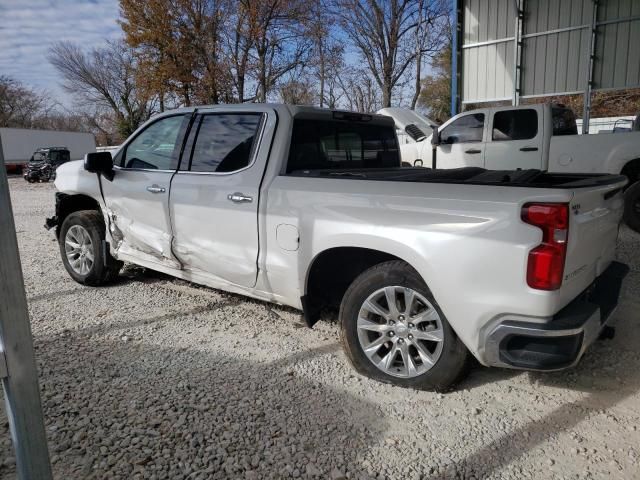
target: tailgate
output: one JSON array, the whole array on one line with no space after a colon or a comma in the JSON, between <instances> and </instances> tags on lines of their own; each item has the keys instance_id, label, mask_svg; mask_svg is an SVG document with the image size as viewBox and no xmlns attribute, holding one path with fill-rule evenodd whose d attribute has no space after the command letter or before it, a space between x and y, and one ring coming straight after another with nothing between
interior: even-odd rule
<instances>
[{"instance_id":1,"label":"tailgate","mask_svg":"<svg viewBox=\"0 0 640 480\"><path fill-rule=\"evenodd\" d=\"M606 185L581 188L576 188L570 204L570 217L567 254L565 264L563 284L561 288L562 300L568 302L585 289L605 270L614 259L619 226L622 217L624 205L623 190L626 180L622 179L618 182Z\"/></svg>"}]
</instances>

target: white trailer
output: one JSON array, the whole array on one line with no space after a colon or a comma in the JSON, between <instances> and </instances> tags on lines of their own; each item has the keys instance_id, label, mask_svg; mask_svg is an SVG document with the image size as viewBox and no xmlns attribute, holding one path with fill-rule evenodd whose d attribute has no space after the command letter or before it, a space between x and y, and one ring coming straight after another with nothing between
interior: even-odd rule
<instances>
[{"instance_id":1,"label":"white trailer","mask_svg":"<svg viewBox=\"0 0 640 480\"><path fill-rule=\"evenodd\" d=\"M0 140L3 149L6 168L10 171L22 168L29 160L36 149L44 147L66 147L70 152L71 160L83 159L85 153L96 152L95 138L92 133L12 128L0 128Z\"/></svg>"}]
</instances>

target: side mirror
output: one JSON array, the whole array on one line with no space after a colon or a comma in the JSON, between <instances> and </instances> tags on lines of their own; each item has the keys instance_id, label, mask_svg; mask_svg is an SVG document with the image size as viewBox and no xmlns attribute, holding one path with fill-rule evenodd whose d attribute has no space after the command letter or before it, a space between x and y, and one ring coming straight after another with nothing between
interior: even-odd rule
<instances>
[{"instance_id":1,"label":"side mirror","mask_svg":"<svg viewBox=\"0 0 640 480\"><path fill-rule=\"evenodd\" d=\"M441 144L441 138L439 130L438 132L438 127L434 125L431 126L432 130L432 134L431 141L432 146L437 146Z\"/></svg>"},{"instance_id":2,"label":"side mirror","mask_svg":"<svg viewBox=\"0 0 640 480\"><path fill-rule=\"evenodd\" d=\"M85 155L84 162L84 169L89 172L93 173L102 174L107 180L112 181L114 177L113 164L113 160L110 152L93 152Z\"/></svg>"}]
</instances>

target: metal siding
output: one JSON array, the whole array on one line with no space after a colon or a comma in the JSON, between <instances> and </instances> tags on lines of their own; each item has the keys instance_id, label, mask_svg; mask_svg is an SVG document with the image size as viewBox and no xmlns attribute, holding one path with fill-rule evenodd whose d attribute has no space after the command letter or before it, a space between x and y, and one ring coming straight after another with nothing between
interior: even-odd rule
<instances>
[{"instance_id":1,"label":"metal siding","mask_svg":"<svg viewBox=\"0 0 640 480\"><path fill-rule=\"evenodd\" d=\"M636 86L640 86L640 20L632 20L598 26L598 35L596 43L596 54L594 70L594 89L618 89ZM640 15L640 2L631 0L617 0L602 4L598 14L598 22L627 18Z\"/></svg>"},{"instance_id":2,"label":"metal siding","mask_svg":"<svg viewBox=\"0 0 640 480\"><path fill-rule=\"evenodd\" d=\"M630 60L627 71L626 85L631 85L635 84L640 86L640 21L630 22L630 29L629 34L630 38L628 55ZM640 2L633 2L631 14L633 16L640 15Z\"/></svg>"},{"instance_id":3,"label":"metal siding","mask_svg":"<svg viewBox=\"0 0 640 480\"><path fill-rule=\"evenodd\" d=\"M586 87L589 64L590 29L592 20L592 0L526 0L521 81L522 96L541 95L583 91ZM623 88L640 85L640 19L597 26L596 57L594 63L594 89ZM461 66L463 70L462 82L463 102L511 98L513 93L514 43L510 41L463 49ZM515 2L511 0L464 0L464 45L508 38L514 36L515 14ZM598 9L598 22L611 21L640 15L640 0L601 0ZM573 30L549 33L550 30L572 28L585 27ZM526 37L537 33L544 33L538 36Z\"/></svg>"},{"instance_id":4,"label":"metal siding","mask_svg":"<svg viewBox=\"0 0 640 480\"><path fill-rule=\"evenodd\" d=\"M507 18L506 22L507 28L507 37L512 37L515 33L515 18L516 12L515 5L513 0L503 0L502 8L506 10L507 14Z\"/></svg>"},{"instance_id":5,"label":"metal siding","mask_svg":"<svg viewBox=\"0 0 640 480\"><path fill-rule=\"evenodd\" d=\"M478 40L479 42L483 42L489 40L488 32L489 24L489 14L488 9L490 2L480 2L480 7L478 13L478 22L479 26L478 31L479 31Z\"/></svg>"},{"instance_id":6,"label":"metal siding","mask_svg":"<svg viewBox=\"0 0 640 480\"><path fill-rule=\"evenodd\" d=\"M569 60L570 32L557 34L556 65L555 63L556 74L553 87L554 91L568 91L569 79Z\"/></svg>"}]
</instances>

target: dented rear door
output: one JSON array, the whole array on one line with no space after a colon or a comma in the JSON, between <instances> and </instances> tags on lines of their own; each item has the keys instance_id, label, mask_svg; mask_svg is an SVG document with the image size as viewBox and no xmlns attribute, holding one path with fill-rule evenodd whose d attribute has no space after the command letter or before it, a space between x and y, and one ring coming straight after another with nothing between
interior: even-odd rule
<instances>
[{"instance_id":1,"label":"dented rear door","mask_svg":"<svg viewBox=\"0 0 640 480\"><path fill-rule=\"evenodd\" d=\"M172 253L171 248L172 233L169 215L169 194L171 178L177 168L180 149L185 130L191 115L179 114L161 117L148 124L127 141L114 160L115 175L113 181L102 181L104 194L110 220L110 227L114 249L120 254L178 269L180 264Z\"/></svg>"},{"instance_id":2,"label":"dented rear door","mask_svg":"<svg viewBox=\"0 0 640 480\"><path fill-rule=\"evenodd\" d=\"M174 234L173 250L186 272L192 272L201 278L206 277L214 284L226 283L248 287L255 286L258 271L257 264L259 245L258 212L260 187L268 158L271 141L276 125L276 113L272 108L258 105L248 105L243 107L235 106L232 112L222 107L199 109L187 139L179 170L174 177L171 185L170 208Z\"/></svg>"}]
</instances>

